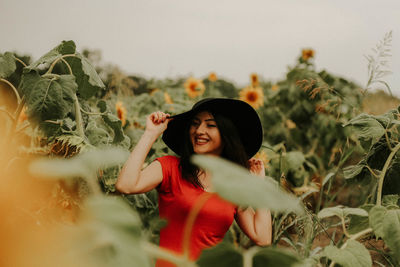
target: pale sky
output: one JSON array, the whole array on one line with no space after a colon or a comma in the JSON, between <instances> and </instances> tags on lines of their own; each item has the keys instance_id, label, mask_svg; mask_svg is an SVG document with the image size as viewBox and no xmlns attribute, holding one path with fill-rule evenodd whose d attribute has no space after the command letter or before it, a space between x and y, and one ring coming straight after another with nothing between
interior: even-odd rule
<instances>
[{"instance_id":1,"label":"pale sky","mask_svg":"<svg viewBox=\"0 0 400 267\"><path fill-rule=\"evenodd\" d=\"M274 81L284 78L288 66L293 65L303 48L313 48L316 52L315 64L318 70L325 69L332 73L345 77L364 86L367 81L367 61L363 56L372 53L372 49L391 29L393 33L392 50L393 55L390 59L390 68L393 74L385 78L396 95L400 95L400 0L394 0L196 0L96 0L0 0L0 52L11 51L30 54L35 60L64 40L74 40L79 51L85 48L102 51L102 62L115 64L128 74L138 74L148 78L152 77L159 78L192 75L199 78L205 77L212 71L239 86L245 86L249 81L250 73L257 72L263 79Z\"/></svg>"}]
</instances>

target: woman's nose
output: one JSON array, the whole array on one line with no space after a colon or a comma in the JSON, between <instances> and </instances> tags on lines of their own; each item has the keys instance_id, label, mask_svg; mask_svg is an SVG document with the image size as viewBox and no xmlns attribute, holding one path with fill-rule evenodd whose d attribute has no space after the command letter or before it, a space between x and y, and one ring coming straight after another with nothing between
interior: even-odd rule
<instances>
[{"instance_id":1,"label":"woman's nose","mask_svg":"<svg viewBox=\"0 0 400 267\"><path fill-rule=\"evenodd\" d=\"M204 123L202 123L196 128L196 132L197 134L201 134L205 133L205 130L206 128Z\"/></svg>"}]
</instances>

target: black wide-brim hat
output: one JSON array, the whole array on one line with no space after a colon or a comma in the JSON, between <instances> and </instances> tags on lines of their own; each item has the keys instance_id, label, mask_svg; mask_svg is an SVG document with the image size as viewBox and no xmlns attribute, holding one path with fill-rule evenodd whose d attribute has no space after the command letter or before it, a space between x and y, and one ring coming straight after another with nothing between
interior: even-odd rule
<instances>
[{"instance_id":1,"label":"black wide-brim hat","mask_svg":"<svg viewBox=\"0 0 400 267\"><path fill-rule=\"evenodd\" d=\"M177 115L171 116L172 120L168 123L168 127L164 132L162 138L166 145L178 155L180 155L184 140L185 132L188 128L188 123L190 123L194 115L201 111L210 111L211 113L215 112L223 115L231 120L237 129L241 140L249 159L257 153L261 146L263 139L263 133L261 121L256 111L247 103L240 100L225 98L207 98L198 102L188 111Z\"/></svg>"}]
</instances>

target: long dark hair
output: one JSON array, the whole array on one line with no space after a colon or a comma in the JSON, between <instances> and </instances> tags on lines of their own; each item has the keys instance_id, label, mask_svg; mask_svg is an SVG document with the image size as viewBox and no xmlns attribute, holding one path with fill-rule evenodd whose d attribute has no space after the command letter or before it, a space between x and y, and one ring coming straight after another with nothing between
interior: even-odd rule
<instances>
[{"instance_id":1,"label":"long dark hair","mask_svg":"<svg viewBox=\"0 0 400 267\"><path fill-rule=\"evenodd\" d=\"M248 169L249 167L247 154L235 125L228 117L220 113L207 109L205 110L199 110L196 114L202 111L206 111L212 114L215 120L220 133L223 146L223 150L221 156L223 158L240 165ZM200 168L190 162L190 158L194 153L193 147L191 141L189 131L193 117L187 120L187 121L181 154L180 165L182 173L182 177L190 182L197 187L203 188L203 187L199 180L199 176L202 172Z\"/></svg>"}]
</instances>

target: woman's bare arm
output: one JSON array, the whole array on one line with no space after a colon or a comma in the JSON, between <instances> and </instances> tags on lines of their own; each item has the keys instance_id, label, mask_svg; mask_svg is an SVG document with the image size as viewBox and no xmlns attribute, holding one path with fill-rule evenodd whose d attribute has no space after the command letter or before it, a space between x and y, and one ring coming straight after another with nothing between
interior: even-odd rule
<instances>
[{"instance_id":1,"label":"woman's bare arm","mask_svg":"<svg viewBox=\"0 0 400 267\"><path fill-rule=\"evenodd\" d=\"M272 225L271 214L269 210L265 209L257 209L255 212L253 208L249 207L250 208L244 209L238 208L236 219L237 223L245 234L254 242L260 246L266 246L272 244ZM255 174L261 176L265 176L265 169L262 161L257 159L252 159L249 161L250 165L250 171Z\"/></svg>"},{"instance_id":2,"label":"woman's bare arm","mask_svg":"<svg viewBox=\"0 0 400 267\"><path fill-rule=\"evenodd\" d=\"M154 161L143 170L141 169L149 151L156 140L166 129L169 121L169 115L162 112L154 112L148 116L146 123L146 129L130 155L126 163L125 163L116 183L116 189L121 192L127 194L147 192L156 187L163 180L161 164L157 161Z\"/></svg>"}]
</instances>

